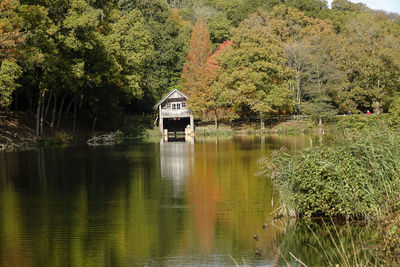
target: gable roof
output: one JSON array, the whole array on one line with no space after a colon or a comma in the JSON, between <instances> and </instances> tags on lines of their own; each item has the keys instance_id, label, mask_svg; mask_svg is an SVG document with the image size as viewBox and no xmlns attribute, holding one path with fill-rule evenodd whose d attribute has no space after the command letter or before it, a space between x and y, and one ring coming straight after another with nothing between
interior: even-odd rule
<instances>
[{"instance_id":1,"label":"gable roof","mask_svg":"<svg viewBox=\"0 0 400 267\"><path fill-rule=\"evenodd\" d=\"M155 105L154 107L158 107L161 104L169 97L175 93L175 92L181 95L186 99L190 99L187 96L177 89L174 89L172 90L166 95L156 104Z\"/></svg>"}]
</instances>

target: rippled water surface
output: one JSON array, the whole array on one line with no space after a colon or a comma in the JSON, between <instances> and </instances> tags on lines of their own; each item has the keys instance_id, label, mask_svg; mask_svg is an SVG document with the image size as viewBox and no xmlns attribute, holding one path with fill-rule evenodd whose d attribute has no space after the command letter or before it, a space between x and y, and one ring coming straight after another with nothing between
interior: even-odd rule
<instances>
[{"instance_id":1,"label":"rippled water surface","mask_svg":"<svg viewBox=\"0 0 400 267\"><path fill-rule=\"evenodd\" d=\"M0 266L233 266L235 260L241 265L271 266L277 256L277 248L296 251L298 256L311 257L303 241L312 236L308 227L294 226L281 220L272 220L277 200L269 179L256 175L259 159L270 156L272 150L286 147L292 151L310 145L312 138L308 136L267 136L265 137L237 137L229 139L200 139L184 142L129 144L106 147L62 148L0 154ZM263 223L268 223L268 229L262 229ZM258 235L258 242L253 239L254 233ZM259 250L261 255L255 255L255 250Z\"/></svg>"}]
</instances>

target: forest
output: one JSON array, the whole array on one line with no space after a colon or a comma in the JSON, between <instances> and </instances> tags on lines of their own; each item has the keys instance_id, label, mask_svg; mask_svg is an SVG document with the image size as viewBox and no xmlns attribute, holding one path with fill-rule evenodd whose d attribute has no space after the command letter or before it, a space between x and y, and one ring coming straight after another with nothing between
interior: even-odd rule
<instances>
[{"instance_id":1,"label":"forest","mask_svg":"<svg viewBox=\"0 0 400 267\"><path fill-rule=\"evenodd\" d=\"M190 97L190 106L198 119L233 120L247 118L263 118L282 115L308 115L320 121L338 114L387 113L397 119L400 113L400 15L370 9L363 4L355 4L345 0L334 0L329 8L325 0L1 0L0 5L0 108L4 111L22 111L34 114L37 136L56 130L67 116L73 121L71 132L75 132L75 120L86 120L93 131L98 120L118 125L129 114L153 113L153 105L172 88L178 88Z\"/></svg>"}]
</instances>

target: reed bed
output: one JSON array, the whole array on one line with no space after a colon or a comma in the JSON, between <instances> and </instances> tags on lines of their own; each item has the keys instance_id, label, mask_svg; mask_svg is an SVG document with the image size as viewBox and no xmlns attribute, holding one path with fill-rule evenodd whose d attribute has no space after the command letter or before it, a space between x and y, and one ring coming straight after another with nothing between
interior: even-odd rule
<instances>
[{"instance_id":1,"label":"reed bed","mask_svg":"<svg viewBox=\"0 0 400 267\"><path fill-rule=\"evenodd\" d=\"M263 173L273 179L275 185L279 191L284 215L303 217L319 216L340 217L352 219L379 220L396 208L400 194L400 139L399 135L382 124L362 129L343 130L338 132L327 141L320 145L307 148L292 155L283 149L274 153L272 159L263 161Z\"/></svg>"}]
</instances>

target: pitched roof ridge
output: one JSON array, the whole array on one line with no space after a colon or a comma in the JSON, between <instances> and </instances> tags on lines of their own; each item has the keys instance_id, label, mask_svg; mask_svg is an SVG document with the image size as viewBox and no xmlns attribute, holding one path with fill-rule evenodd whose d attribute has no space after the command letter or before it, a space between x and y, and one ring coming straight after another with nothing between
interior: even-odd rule
<instances>
[{"instance_id":1,"label":"pitched roof ridge","mask_svg":"<svg viewBox=\"0 0 400 267\"><path fill-rule=\"evenodd\" d=\"M184 98L189 99L186 95L179 90L175 88L172 90L167 94L158 102L157 103L154 107L157 107L162 103L170 96L175 92L176 92L182 95Z\"/></svg>"}]
</instances>

